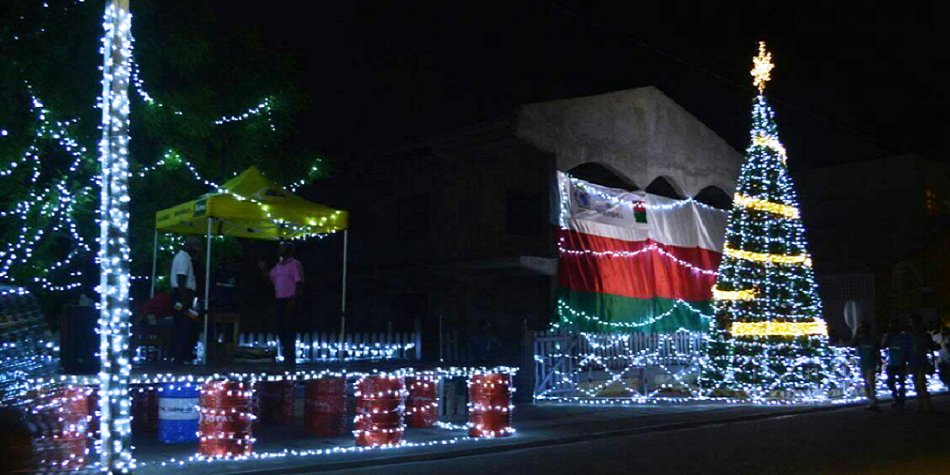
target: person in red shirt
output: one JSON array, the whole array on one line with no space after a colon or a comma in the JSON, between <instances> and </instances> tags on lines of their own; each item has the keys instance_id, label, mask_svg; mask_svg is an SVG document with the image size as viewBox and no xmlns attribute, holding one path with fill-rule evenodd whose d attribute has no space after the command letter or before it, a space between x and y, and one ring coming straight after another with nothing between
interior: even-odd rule
<instances>
[{"instance_id":1,"label":"person in red shirt","mask_svg":"<svg viewBox=\"0 0 950 475\"><path fill-rule=\"evenodd\" d=\"M157 320L163 319L172 316L173 312L173 299L171 294L165 292L161 292L156 294L150 299L141 305L139 309L139 315L146 318L152 316ZM155 324L149 319L151 324Z\"/></svg>"},{"instance_id":2,"label":"person in red shirt","mask_svg":"<svg viewBox=\"0 0 950 475\"><path fill-rule=\"evenodd\" d=\"M295 330L297 321L296 315L299 305L299 300L303 293L304 271L302 264L294 258L294 245L289 242L281 242L279 250L281 260L267 272L267 265L263 260L259 261L259 266L266 274L274 287L276 300L275 311L275 322L284 364L292 368L296 366L296 335Z\"/></svg>"}]
</instances>

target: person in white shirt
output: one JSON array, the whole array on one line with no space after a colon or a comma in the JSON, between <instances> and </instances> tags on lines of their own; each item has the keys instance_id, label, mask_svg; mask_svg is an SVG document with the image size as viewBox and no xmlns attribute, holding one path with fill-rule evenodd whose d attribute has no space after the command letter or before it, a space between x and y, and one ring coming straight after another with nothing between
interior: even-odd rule
<instances>
[{"instance_id":1,"label":"person in white shirt","mask_svg":"<svg viewBox=\"0 0 950 475\"><path fill-rule=\"evenodd\" d=\"M176 254L171 267L171 284L175 310L174 315L174 331L172 335L171 350L171 359L173 363L181 364L194 359L193 351L195 343L194 335L195 321L189 314L195 314L192 310L197 289L197 284L192 259L197 255L200 248L200 240L195 237L188 237L181 250Z\"/></svg>"}]
</instances>

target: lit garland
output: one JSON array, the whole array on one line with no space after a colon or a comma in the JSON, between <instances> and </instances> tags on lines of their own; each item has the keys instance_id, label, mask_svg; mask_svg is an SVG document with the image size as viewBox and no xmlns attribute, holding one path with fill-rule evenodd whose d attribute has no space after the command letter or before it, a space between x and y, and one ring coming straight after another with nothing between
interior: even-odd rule
<instances>
[{"instance_id":1,"label":"lit garland","mask_svg":"<svg viewBox=\"0 0 950 475\"><path fill-rule=\"evenodd\" d=\"M586 192L595 195L600 199L608 201L614 205L620 205L628 207L642 206L646 209L657 211L667 211L693 205L705 209L724 213L729 211L706 204L691 197L684 200L677 200L673 203L660 205L656 204L649 204L639 201L620 198L616 196L605 193L591 186L584 181L576 178L565 173L569 178L572 185L581 188ZM562 196L567 196L563 193Z\"/></svg>"},{"instance_id":2,"label":"lit garland","mask_svg":"<svg viewBox=\"0 0 950 475\"><path fill-rule=\"evenodd\" d=\"M800 218L799 210L795 207L774 203L748 196L743 195L736 193L734 200L734 205L756 210L768 212L792 219L796 219Z\"/></svg>"},{"instance_id":3,"label":"lit garland","mask_svg":"<svg viewBox=\"0 0 950 475\"><path fill-rule=\"evenodd\" d=\"M753 146L757 146L766 147L771 149L778 153L780 158L783 162L787 161L787 153L785 148L777 138L773 136L757 136L753 138Z\"/></svg>"},{"instance_id":4,"label":"lit garland","mask_svg":"<svg viewBox=\"0 0 950 475\"><path fill-rule=\"evenodd\" d=\"M699 273L713 276L717 275L717 271L708 269L704 269L685 260L679 258L656 243L652 242L640 250L634 251L596 251L589 249L570 249L565 246L566 239L562 236L559 240L558 244L560 253L572 255L587 255L599 258L613 258L628 259L649 253L653 253L666 258L678 265Z\"/></svg>"},{"instance_id":5,"label":"lit garland","mask_svg":"<svg viewBox=\"0 0 950 475\"><path fill-rule=\"evenodd\" d=\"M779 322L775 321L753 322L733 322L730 328L730 333L734 336L794 336L817 335L827 336L828 332L825 320L817 319L809 322Z\"/></svg>"},{"instance_id":6,"label":"lit garland","mask_svg":"<svg viewBox=\"0 0 950 475\"><path fill-rule=\"evenodd\" d=\"M805 254L795 255L774 254L740 250L729 247L728 242L724 247L723 252L725 256L751 261L763 263L792 264L801 264L811 268L812 262L809 256Z\"/></svg>"},{"instance_id":7,"label":"lit garland","mask_svg":"<svg viewBox=\"0 0 950 475\"><path fill-rule=\"evenodd\" d=\"M558 309L558 313L561 318L561 322L556 322L551 325L553 329L557 329L563 326L568 327L574 324L576 319L581 319L587 322L615 329L629 329L640 328L655 324L674 313L678 307L684 307L691 312L696 314L703 319L712 319L712 316L703 314L702 311L691 305L690 303L680 299L676 300L673 307L666 311L640 322L613 322L607 321L596 315L590 314L586 312L574 309L561 299L557 301Z\"/></svg>"},{"instance_id":8,"label":"lit garland","mask_svg":"<svg viewBox=\"0 0 950 475\"><path fill-rule=\"evenodd\" d=\"M225 115L211 122L215 125L223 125L228 123L244 121L252 117L267 114L269 126L272 131L276 131L276 126L270 121L273 99L266 98L255 106L251 107L242 113L235 115ZM140 68L137 62L133 61L132 68L132 83L139 96L145 103L158 108L171 110L174 115L183 116L184 112L171 106L167 106L163 103L157 100L146 91L144 81L141 77L140 72Z\"/></svg>"},{"instance_id":9,"label":"lit garland","mask_svg":"<svg viewBox=\"0 0 950 475\"><path fill-rule=\"evenodd\" d=\"M728 291L720 290L718 287L714 286L712 290L713 300L754 300L756 297L756 293L755 289Z\"/></svg>"}]
</instances>

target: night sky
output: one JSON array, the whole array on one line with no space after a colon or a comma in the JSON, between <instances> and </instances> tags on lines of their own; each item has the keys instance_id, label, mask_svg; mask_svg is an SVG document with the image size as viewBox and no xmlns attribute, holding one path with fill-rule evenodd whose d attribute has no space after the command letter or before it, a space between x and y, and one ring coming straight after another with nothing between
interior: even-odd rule
<instances>
[{"instance_id":1,"label":"night sky","mask_svg":"<svg viewBox=\"0 0 950 475\"><path fill-rule=\"evenodd\" d=\"M793 170L878 158L913 150L939 160L947 156L949 127L940 115L948 107L942 88L950 78L946 49L941 45L936 7L915 3L913 10L887 9L844 10L839 8L780 10L761 3L752 8L726 7L727 2L650 2L651 8L631 2L558 2L513 0L505 2L281 2L278 8L261 8L262 2L228 2L229 19L262 23L274 48L290 52L299 59L299 82L314 100L300 127L299 143L337 154L358 154L478 122L507 117L518 104L595 94L654 84L740 151L747 146L752 89L749 72L758 39L766 39L777 66L768 89Z\"/></svg>"}]
</instances>

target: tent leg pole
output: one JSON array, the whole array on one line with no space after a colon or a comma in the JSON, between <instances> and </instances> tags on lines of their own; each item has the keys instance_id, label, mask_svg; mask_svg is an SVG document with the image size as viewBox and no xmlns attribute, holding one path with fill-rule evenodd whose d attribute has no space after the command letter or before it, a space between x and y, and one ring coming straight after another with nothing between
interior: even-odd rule
<instances>
[{"instance_id":1,"label":"tent leg pole","mask_svg":"<svg viewBox=\"0 0 950 475\"><path fill-rule=\"evenodd\" d=\"M342 280L341 303L341 315L340 338L341 344L344 340L345 332L346 295L347 287L347 269L348 247L348 230L344 230L343 239L343 257Z\"/></svg>"},{"instance_id":2,"label":"tent leg pole","mask_svg":"<svg viewBox=\"0 0 950 475\"><path fill-rule=\"evenodd\" d=\"M157 272L157 260L158 238L158 230L156 229L154 233L153 248L152 264L152 268L150 284L150 298L154 297L155 293L156 282Z\"/></svg>"},{"instance_id":3,"label":"tent leg pole","mask_svg":"<svg viewBox=\"0 0 950 475\"><path fill-rule=\"evenodd\" d=\"M208 341L209 298L210 293L211 267L212 235L213 218L208 219L206 254L206 262L204 302L204 321L203 344L202 364L207 365L207 356L209 352Z\"/></svg>"}]
</instances>

